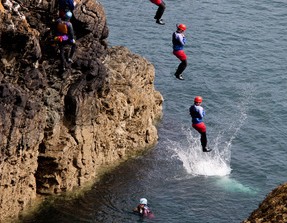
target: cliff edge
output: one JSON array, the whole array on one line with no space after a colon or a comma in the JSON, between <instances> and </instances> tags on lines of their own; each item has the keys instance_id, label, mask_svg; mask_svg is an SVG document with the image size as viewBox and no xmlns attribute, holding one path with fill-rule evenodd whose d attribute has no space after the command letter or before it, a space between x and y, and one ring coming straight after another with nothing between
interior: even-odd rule
<instances>
[{"instance_id":1,"label":"cliff edge","mask_svg":"<svg viewBox=\"0 0 287 223\"><path fill-rule=\"evenodd\" d=\"M161 118L163 98L154 88L154 68L152 64L140 56L133 54L127 49L123 47L109 47L107 43L108 31L104 9L98 1L92 0L81 0L75 1L76 5L72 22L75 30L77 48L74 57L74 62L63 74L59 69L60 62L57 48L53 43L52 26L53 20L57 19L58 9L56 0L20 0L2 0L0 7L0 120L1 127L0 138L0 222L5 222L9 219L16 218L38 196L58 194L78 188L89 182L93 181L100 173L132 156L136 155L155 145L158 137L155 122Z\"/></svg>"},{"instance_id":2,"label":"cliff edge","mask_svg":"<svg viewBox=\"0 0 287 223\"><path fill-rule=\"evenodd\" d=\"M287 183L280 185L271 192L264 200L259 206L258 209L254 210L249 217L249 218L242 222L243 223L286 223L287 221Z\"/></svg>"}]
</instances>

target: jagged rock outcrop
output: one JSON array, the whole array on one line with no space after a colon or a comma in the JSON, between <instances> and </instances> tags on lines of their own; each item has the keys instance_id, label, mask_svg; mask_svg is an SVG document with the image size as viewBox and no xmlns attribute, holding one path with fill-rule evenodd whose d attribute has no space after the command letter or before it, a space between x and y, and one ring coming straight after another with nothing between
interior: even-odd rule
<instances>
[{"instance_id":1,"label":"jagged rock outcrop","mask_svg":"<svg viewBox=\"0 0 287 223\"><path fill-rule=\"evenodd\" d=\"M0 120L1 127L0 138L0 222L6 222L11 218L15 217L39 195L50 195L72 190L94 180L97 175L106 169L153 146L157 141L157 131L154 124L162 116L162 96L154 88L154 66L143 58L133 54L127 49L123 47L107 47L108 30L104 10L99 1L91 0L78 0L74 13L76 19L72 20L77 38L77 47L74 62L64 74L59 71L59 61L57 49L51 44L53 36L51 30L53 19L57 18L57 0L30 0L14 1L2 0L3 9L0 13Z\"/></svg>"},{"instance_id":2,"label":"jagged rock outcrop","mask_svg":"<svg viewBox=\"0 0 287 223\"><path fill-rule=\"evenodd\" d=\"M243 221L243 223L286 223L287 221L287 183L286 183L279 186L270 193L259 206L256 210L252 212L250 216L247 220Z\"/></svg>"}]
</instances>

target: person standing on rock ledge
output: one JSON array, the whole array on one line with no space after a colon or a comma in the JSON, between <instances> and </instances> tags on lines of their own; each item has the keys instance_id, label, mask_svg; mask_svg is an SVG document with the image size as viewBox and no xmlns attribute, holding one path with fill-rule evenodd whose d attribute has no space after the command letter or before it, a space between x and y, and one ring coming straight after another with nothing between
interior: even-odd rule
<instances>
[{"instance_id":1,"label":"person standing on rock ledge","mask_svg":"<svg viewBox=\"0 0 287 223\"><path fill-rule=\"evenodd\" d=\"M190 107L189 111L192 118L192 127L196 130L201 134L201 143L203 152L209 152L212 150L207 148L207 143L206 128L205 124L203 121L203 117L205 116L205 112L202 106L201 105L202 101L202 97L200 96L196 96L194 99L194 104Z\"/></svg>"},{"instance_id":2,"label":"person standing on rock ledge","mask_svg":"<svg viewBox=\"0 0 287 223\"><path fill-rule=\"evenodd\" d=\"M158 6L158 8L155 16L154 19L156 19L156 23L162 25L164 25L165 24L161 18L165 10L166 6L164 1L162 0L149 0L153 3Z\"/></svg>"},{"instance_id":3,"label":"person standing on rock ledge","mask_svg":"<svg viewBox=\"0 0 287 223\"><path fill-rule=\"evenodd\" d=\"M62 72L66 70L66 62L70 63L74 63L73 62L72 58L75 51L76 46L74 37L74 33L72 24L70 21L72 14L69 10L65 15L64 18L60 18L57 20L56 29L56 34L55 41L58 43L60 52L61 68ZM71 45L69 56L66 61L65 53L65 49L66 45Z\"/></svg>"}]
</instances>

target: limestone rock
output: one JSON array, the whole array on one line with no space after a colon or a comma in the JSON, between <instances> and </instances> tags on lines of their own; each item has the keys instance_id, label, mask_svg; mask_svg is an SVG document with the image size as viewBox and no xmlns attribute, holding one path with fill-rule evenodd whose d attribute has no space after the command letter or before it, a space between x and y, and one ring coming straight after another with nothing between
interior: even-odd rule
<instances>
[{"instance_id":1,"label":"limestone rock","mask_svg":"<svg viewBox=\"0 0 287 223\"><path fill-rule=\"evenodd\" d=\"M286 223L287 221L287 183L286 183L279 186L270 193L259 206L258 209L254 210L251 214L249 218L246 220L242 222L245 223Z\"/></svg>"},{"instance_id":2,"label":"limestone rock","mask_svg":"<svg viewBox=\"0 0 287 223\"><path fill-rule=\"evenodd\" d=\"M107 47L108 30L104 10L99 1L89 0L78 0L74 13L75 17L72 21L75 31L77 46L74 61L65 73L59 72L59 57L57 49L53 44L53 23L58 13L56 0L29 0L15 1L9 0L13 3L10 9L2 3L4 7L0 15L0 140L0 222L6 222L10 219L16 218L38 196L58 194L78 188L85 184L94 180L100 172L105 171L115 165L152 147L157 141L156 121L161 118L163 98L154 88L154 66L143 58L132 53L124 47Z\"/></svg>"}]
</instances>

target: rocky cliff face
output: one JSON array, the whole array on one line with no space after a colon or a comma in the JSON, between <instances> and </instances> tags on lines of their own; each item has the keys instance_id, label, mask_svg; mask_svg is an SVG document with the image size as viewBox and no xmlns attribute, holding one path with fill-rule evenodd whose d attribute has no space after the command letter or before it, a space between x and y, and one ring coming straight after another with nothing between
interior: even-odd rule
<instances>
[{"instance_id":1,"label":"rocky cliff face","mask_svg":"<svg viewBox=\"0 0 287 223\"><path fill-rule=\"evenodd\" d=\"M53 19L57 19L57 0L23 0L19 1L3 0L0 6L0 120L1 127L0 131L0 222L6 222L10 217L15 217L39 195L48 195L60 193L71 190L92 181L100 172L114 165L153 146L157 141L157 131L154 124L162 116L162 106L163 98L154 88L154 67L145 59L132 53L124 47L108 47L106 41L108 34L105 15L102 5L94 0L78 0L74 13L75 17L72 21L77 39L77 48L73 62L64 74L59 71L59 56L56 48L52 43L53 36L51 30Z\"/></svg>"},{"instance_id":2,"label":"rocky cliff face","mask_svg":"<svg viewBox=\"0 0 287 223\"><path fill-rule=\"evenodd\" d=\"M247 220L243 221L243 223L286 223L287 221L287 183L286 183L279 186L270 193L259 206L256 210L252 212L250 216Z\"/></svg>"}]
</instances>

